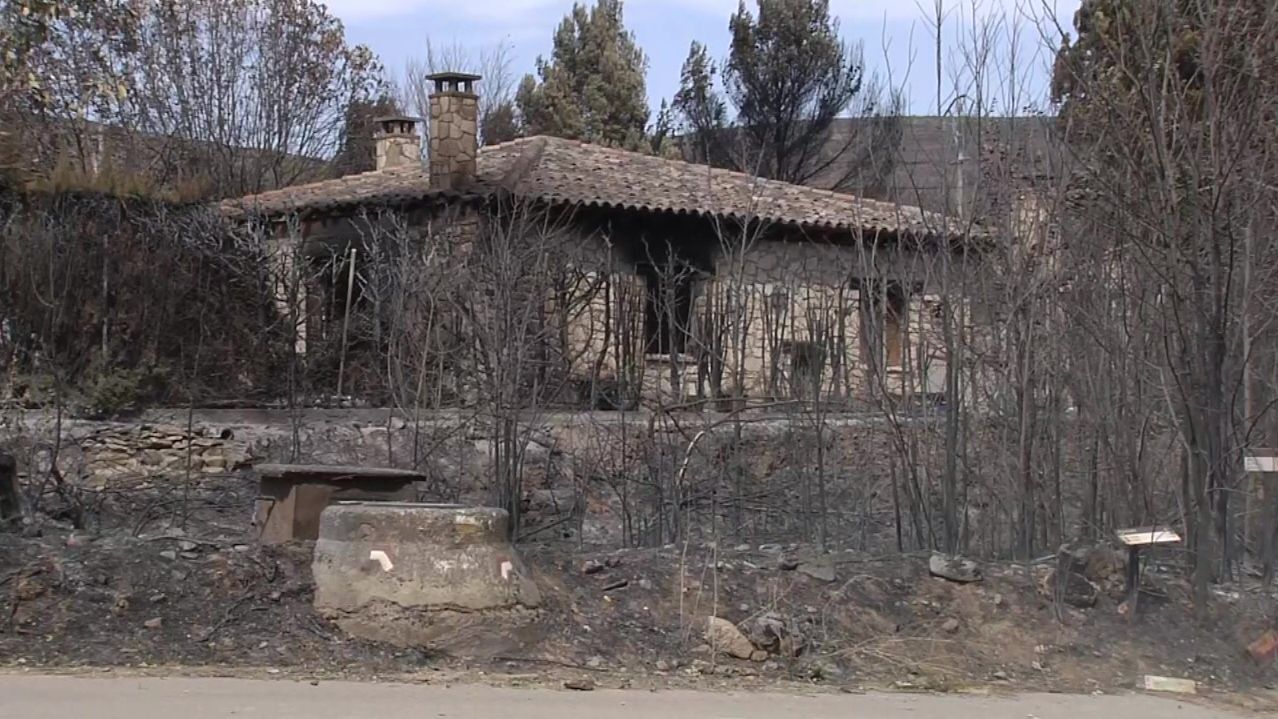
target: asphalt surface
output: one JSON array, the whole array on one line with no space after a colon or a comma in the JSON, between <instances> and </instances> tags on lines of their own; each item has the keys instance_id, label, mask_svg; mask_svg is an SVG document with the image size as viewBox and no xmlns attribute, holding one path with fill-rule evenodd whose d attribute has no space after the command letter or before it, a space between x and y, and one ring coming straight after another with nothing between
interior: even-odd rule
<instances>
[{"instance_id":1,"label":"asphalt surface","mask_svg":"<svg viewBox=\"0 0 1278 719\"><path fill-rule=\"evenodd\" d=\"M577 692L542 689L504 689L474 686L448 688L429 685L324 682L313 686L309 682L190 678L91 678L0 675L0 717L7 719L65 719L73 716L100 719L206 719L214 717L258 717L274 719L379 719L410 718L589 719L604 717L623 719L850 719L1075 719L1079 717L1112 717L1118 719L1201 719L1239 716L1225 711L1147 695L1098 696L1034 695L1006 698L888 694L803 696L779 694L738 694L680 691L646 692L641 690Z\"/></svg>"}]
</instances>

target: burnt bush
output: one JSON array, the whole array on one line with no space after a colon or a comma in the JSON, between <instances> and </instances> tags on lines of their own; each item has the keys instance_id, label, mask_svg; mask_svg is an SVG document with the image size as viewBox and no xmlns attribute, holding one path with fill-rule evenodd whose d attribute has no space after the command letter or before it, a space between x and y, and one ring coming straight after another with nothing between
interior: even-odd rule
<instances>
[{"instance_id":1,"label":"burnt bush","mask_svg":"<svg viewBox=\"0 0 1278 719\"><path fill-rule=\"evenodd\" d=\"M0 194L0 369L9 380L0 384L11 395L42 387L41 393L7 398L46 404L54 393L94 414L111 414L150 402L195 402L214 397L258 397L269 394L286 362L286 330L273 310L264 249L256 238L232 232L212 206L175 205L149 199L127 199L100 194L63 192Z\"/></svg>"}]
</instances>

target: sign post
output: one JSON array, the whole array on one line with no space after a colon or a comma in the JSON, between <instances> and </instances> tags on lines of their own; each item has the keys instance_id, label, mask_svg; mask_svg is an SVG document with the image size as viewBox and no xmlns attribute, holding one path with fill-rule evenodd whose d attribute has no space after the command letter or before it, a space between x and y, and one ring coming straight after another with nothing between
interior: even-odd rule
<instances>
[{"instance_id":1,"label":"sign post","mask_svg":"<svg viewBox=\"0 0 1278 719\"><path fill-rule=\"evenodd\" d=\"M1244 522L1244 551L1258 550L1264 566L1264 576L1266 584L1272 579L1274 556L1277 549L1274 545L1276 528L1270 525L1271 506L1278 507L1275 502L1278 498L1272 496L1278 489L1278 451L1271 449L1255 449L1253 453L1245 457L1244 468L1249 480L1245 499ZM1259 546L1255 547L1257 534L1259 534Z\"/></svg>"},{"instance_id":2,"label":"sign post","mask_svg":"<svg viewBox=\"0 0 1278 719\"><path fill-rule=\"evenodd\" d=\"M1119 530L1117 534L1118 541L1127 547L1129 553L1127 571L1126 601L1129 607L1131 617L1135 616L1140 584L1140 553L1146 547L1168 545L1182 542L1181 537L1169 528L1149 527Z\"/></svg>"}]
</instances>

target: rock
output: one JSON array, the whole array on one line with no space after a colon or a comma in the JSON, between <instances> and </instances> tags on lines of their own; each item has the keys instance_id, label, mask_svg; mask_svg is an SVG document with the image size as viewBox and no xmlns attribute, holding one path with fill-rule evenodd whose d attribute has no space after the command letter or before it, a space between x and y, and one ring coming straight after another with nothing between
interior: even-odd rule
<instances>
[{"instance_id":1,"label":"rock","mask_svg":"<svg viewBox=\"0 0 1278 719\"><path fill-rule=\"evenodd\" d=\"M1117 579L1121 581L1125 575L1127 561L1125 556L1107 545L1101 545L1093 548L1087 553L1083 573L1086 578L1095 583L1102 584Z\"/></svg>"},{"instance_id":2,"label":"rock","mask_svg":"<svg viewBox=\"0 0 1278 719\"><path fill-rule=\"evenodd\" d=\"M161 628L163 624L163 619L159 617L155 617L144 621L144 628L151 630L157 630Z\"/></svg>"},{"instance_id":3,"label":"rock","mask_svg":"<svg viewBox=\"0 0 1278 719\"><path fill-rule=\"evenodd\" d=\"M586 663L586 666L591 669L601 669L605 663L603 657L595 655L589 658Z\"/></svg>"},{"instance_id":4,"label":"rock","mask_svg":"<svg viewBox=\"0 0 1278 719\"><path fill-rule=\"evenodd\" d=\"M751 655L750 660L757 663L761 663L767 660L769 655L768 652L757 648Z\"/></svg>"},{"instance_id":5,"label":"rock","mask_svg":"<svg viewBox=\"0 0 1278 719\"><path fill-rule=\"evenodd\" d=\"M749 641L755 647L770 653L786 657L796 657L804 648L806 643L801 634L795 631L790 623L779 613L769 611L750 620L746 629Z\"/></svg>"},{"instance_id":6,"label":"rock","mask_svg":"<svg viewBox=\"0 0 1278 719\"><path fill-rule=\"evenodd\" d=\"M824 582L834 582L836 579L836 572L833 560L828 556L823 556L803 561L798 567L798 571L801 573Z\"/></svg>"},{"instance_id":7,"label":"rock","mask_svg":"<svg viewBox=\"0 0 1278 719\"><path fill-rule=\"evenodd\" d=\"M761 667L762 671L769 672L775 672L781 670L781 665L777 662L773 661L769 661L764 663Z\"/></svg>"},{"instance_id":8,"label":"rock","mask_svg":"<svg viewBox=\"0 0 1278 719\"><path fill-rule=\"evenodd\" d=\"M588 560L582 564L582 573L586 575L591 575L599 573L605 568L603 564L594 560Z\"/></svg>"},{"instance_id":9,"label":"rock","mask_svg":"<svg viewBox=\"0 0 1278 719\"><path fill-rule=\"evenodd\" d=\"M198 543L188 540L182 540L178 542L178 548L183 552L193 552L199 547Z\"/></svg>"},{"instance_id":10,"label":"rock","mask_svg":"<svg viewBox=\"0 0 1278 719\"><path fill-rule=\"evenodd\" d=\"M557 489L536 489L529 493L530 508L557 513L566 513L572 511L577 503L576 489L570 487Z\"/></svg>"},{"instance_id":11,"label":"rock","mask_svg":"<svg viewBox=\"0 0 1278 719\"><path fill-rule=\"evenodd\" d=\"M939 553L933 553L929 561L929 572L934 576L958 583L971 583L981 581L983 577L980 566L974 561L958 556L952 556Z\"/></svg>"},{"instance_id":12,"label":"rock","mask_svg":"<svg viewBox=\"0 0 1278 719\"><path fill-rule=\"evenodd\" d=\"M1247 653L1255 663L1262 666L1272 663L1278 654L1278 632L1270 630L1247 646Z\"/></svg>"},{"instance_id":13,"label":"rock","mask_svg":"<svg viewBox=\"0 0 1278 719\"><path fill-rule=\"evenodd\" d=\"M47 592L47 588L35 576L19 577L14 590L14 598L18 601L30 601L38 598L42 596Z\"/></svg>"},{"instance_id":14,"label":"rock","mask_svg":"<svg viewBox=\"0 0 1278 719\"><path fill-rule=\"evenodd\" d=\"M77 533L73 533L65 539L65 545L69 548L77 548L85 545L92 541L92 538L82 534Z\"/></svg>"},{"instance_id":15,"label":"rock","mask_svg":"<svg viewBox=\"0 0 1278 719\"><path fill-rule=\"evenodd\" d=\"M728 620L713 616L708 618L705 639L716 651L741 659L750 659L755 648L749 639L732 623Z\"/></svg>"},{"instance_id":16,"label":"rock","mask_svg":"<svg viewBox=\"0 0 1278 719\"><path fill-rule=\"evenodd\" d=\"M842 668L838 663L831 659L825 658L816 658L807 665L807 672L810 678L816 681L827 681L836 680L842 678L844 672Z\"/></svg>"},{"instance_id":17,"label":"rock","mask_svg":"<svg viewBox=\"0 0 1278 719\"><path fill-rule=\"evenodd\" d=\"M942 629L946 632L952 634L957 632L960 627L960 623L958 619L954 618L949 618L942 625Z\"/></svg>"},{"instance_id":18,"label":"rock","mask_svg":"<svg viewBox=\"0 0 1278 719\"><path fill-rule=\"evenodd\" d=\"M167 600L167 596L163 593L157 593L149 596L149 601L154 604L161 603Z\"/></svg>"},{"instance_id":19,"label":"rock","mask_svg":"<svg viewBox=\"0 0 1278 719\"><path fill-rule=\"evenodd\" d=\"M1081 574L1069 572L1063 588L1058 587L1058 581L1059 570L1054 569L1041 580L1040 590L1046 595L1054 599L1059 598L1069 605L1081 609L1088 609L1095 606L1101 593L1101 589Z\"/></svg>"},{"instance_id":20,"label":"rock","mask_svg":"<svg viewBox=\"0 0 1278 719\"><path fill-rule=\"evenodd\" d=\"M640 579L638 583L639 587L644 590L652 590L654 586L651 581L645 578L646 579Z\"/></svg>"},{"instance_id":21,"label":"rock","mask_svg":"<svg viewBox=\"0 0 1278 719\"><path fill-rule=\"evenodd\" d=\"M659 659L654 663L654 668L658 671L663 672L668 672L671 668L670 664L664 660Z\"/></svg>"},{"instance_id":22,"label":"rock","mask_svg":"<svg viewBox=\"0 0 1278 719\"><path fill-rule=\"evenodd\" d=\"M994 680L1001 681L1009 681L1010 679L1009 675L1005 672L1000 670L995 672L991 675Z\"/></svg>"}]
</instances>

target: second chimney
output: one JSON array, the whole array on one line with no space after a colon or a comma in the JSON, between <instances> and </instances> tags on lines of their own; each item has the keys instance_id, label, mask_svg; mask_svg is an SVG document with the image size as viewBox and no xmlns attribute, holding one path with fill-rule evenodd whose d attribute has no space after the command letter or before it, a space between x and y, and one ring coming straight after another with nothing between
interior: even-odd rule
<instances>
[{"instance_id":1,"label":"second chimney","mask_svg":"<svg viewBox=\"0 0 1278 719\"><path fill-rule=\"evenodd\" d=\"M417 165L421 162L420 155L420 138L416 130L417 118L401 116L387 116L374 119L377 129L374 138L375 142L376 168L379 171L391 168L412 165Z\"/></svg>"},{"instance_id":2,"label":"second chimney","mask_svg":"<svg viewBox=\"0 0 1278 719\"><path fill-rule=\"evenodd\" d=\"M478 75L443 71L426 77L435 84L430 99L429 131L429 164L430 186L435 189L451 190L463 187L475 178L477 167L478 141L478 95L473 91L474 83L481 79Z\"/></svg>"}]
</instances>

